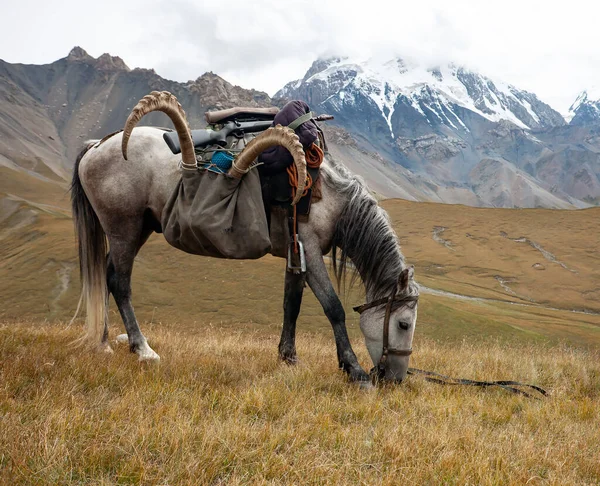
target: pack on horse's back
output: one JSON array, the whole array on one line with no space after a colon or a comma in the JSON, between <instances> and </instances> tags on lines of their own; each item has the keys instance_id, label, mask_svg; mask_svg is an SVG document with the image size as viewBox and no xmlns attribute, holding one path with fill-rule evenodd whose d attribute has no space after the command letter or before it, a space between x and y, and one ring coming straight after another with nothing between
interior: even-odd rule
<instances>
[{"instance_id":1,"label":"pack on horse's back","mask_svg":"<svg viewBox=\"0 0 600 486\"><path fill-rule=\"evenodd\" d=\"M325 140L312 112L304 101L289 101L282 109L238 107L205 113L208 129L190 131L198 165L182 172L182 180L168 201L161 222L165 238L170 244L186 252L220 257L252 259L261 257L272 249L269 239L284 236L289 269L302 271L305 267L302 242L297 237L297 217L309 217L310 203L315 193ZM226 174L230 169L237 154L260 133L271 127L287 127L295 132L305 152L308 174L305 187L297 204L293 204L298 185L298 176L292 155L286 147L279 145L268 148L258 156L257 171L250 170L240 183L214 174ZM174 155L181 152L177 132L164 132L163 137ZM279 223L282 211L287 230L276 229L270 234L273 218Z\"/></svg>"}]
</instances>

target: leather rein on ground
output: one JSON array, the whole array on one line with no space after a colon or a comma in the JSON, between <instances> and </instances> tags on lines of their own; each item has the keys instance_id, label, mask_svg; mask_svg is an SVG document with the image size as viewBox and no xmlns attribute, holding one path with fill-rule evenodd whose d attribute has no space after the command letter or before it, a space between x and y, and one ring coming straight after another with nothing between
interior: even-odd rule
<instances>
[{"instance_id":1,"label":"leather rein on ground","mask_svg":"<svg viewBox=\"0 0 600 486\"><path fill-rule=\"evenodd\" d=\"M375 375L375 379L382 379L385 374L385 365L389 354L400 356L410 356L413 352L412 348L408 349L398 349L389 347L389 331L390 319L392 308L394 302L404 305L410 302L418 302L418 296L411 296L401 297L397 295L398 285L397 283L389 297L384 297L353 308L354 311L360 314L366 310L386 304L386 307L383 329L383 350L382 355L377 365L372 371ZM482 381L454 378L437 373L414 368L409 368L407 372L410 375L423 375L427 381L440 384L451 385L461 385L476 386L485 388L494 386L504 389L513 393L523 395L529 398L540 398L517 387L524 387L539 392L542 396L547 396L548 392L542 388L536 385L526 384L510 380L488 381Z\"/></svg>"}]
</instances>

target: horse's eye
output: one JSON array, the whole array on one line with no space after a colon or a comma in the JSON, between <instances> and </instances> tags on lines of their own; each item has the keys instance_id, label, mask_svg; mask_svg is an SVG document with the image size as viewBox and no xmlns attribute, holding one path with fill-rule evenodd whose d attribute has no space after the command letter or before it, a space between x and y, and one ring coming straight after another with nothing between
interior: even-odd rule
<instances>
[{"instance_id":1,"label":"horse's eye","mask_svg":"<svg viewBox=\"0 0 600 486\"><path fill-rule=\"evenodd\" d=\"M410 322L399 321L398 323L398 327L402 330L407 330L409 329L411 325Z\"/></svg>"}]
</instances>

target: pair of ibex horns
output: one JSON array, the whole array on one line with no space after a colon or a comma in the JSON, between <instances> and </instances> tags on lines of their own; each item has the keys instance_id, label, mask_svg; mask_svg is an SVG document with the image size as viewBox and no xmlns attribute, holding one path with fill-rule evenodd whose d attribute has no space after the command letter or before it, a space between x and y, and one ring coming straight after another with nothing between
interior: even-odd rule
<instances>
[{"instance_id":1,"label":"pair of ibex horns","mask_svg":"<svg viewBox=\"0 0 600 486\"><path fill-rule=\"evenodd\" d=\"M184 110L174 95L166 91L159 92L154 91L140 100L133 109L127 120L123 131L122 142L123 157L127 160L127 145L133 129L144 115L154 111L161 111L168 115L175 127L180 142L183 164L190 166L196 166L195 152L189 125ZM296 204L304 192L307 174L305 155L303 148L296 133L288 127L278 125L268 129L253 139L236 158L228 174L239 179L247 173L254 160L265 150L271 147L280 145L284 147L291 153L298 172L298 187L292 205Z\"/></svg>"}]
</instances>

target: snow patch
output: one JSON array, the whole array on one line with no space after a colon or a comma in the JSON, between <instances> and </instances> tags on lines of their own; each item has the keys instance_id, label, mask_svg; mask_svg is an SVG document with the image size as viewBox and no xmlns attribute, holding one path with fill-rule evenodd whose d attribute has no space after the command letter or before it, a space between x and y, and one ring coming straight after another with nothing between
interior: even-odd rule
<instances>
[{"instance_id":1,"label":"snow patch","mask_svg":"<svg viewBox=\"0 0 600 486\"><path fill-rule=\"evenodd\" d=\"M321 71L307 79L305 83L322 82L337 92L339 100L347 104L351 92L353 97L358 93L372 100L378 108L393 137L392 120L396 103L400 96L404 96L416 111L428 118L423 109L425 107L437 116L441 123L455 129L468 129L453 108L458 106L469 110L493 122L508 120L520 128L529 129L530 127L516 116L509 106L519 103L536 123L540 123L540 118L531 103L525 98L525 94L512 86L467 70L451 63L433 68L424 66L401 59L394 59L373 57L366 60L343 58L334 59ZM481 90L481 101L485 106L485 112L476 107L476 101L468 94L473 88ZM347 76L347 82L342 89L337 89L340 79ZM460 79L473 79L474 87L465 85Z\"/></svg>"}]
</instances>

